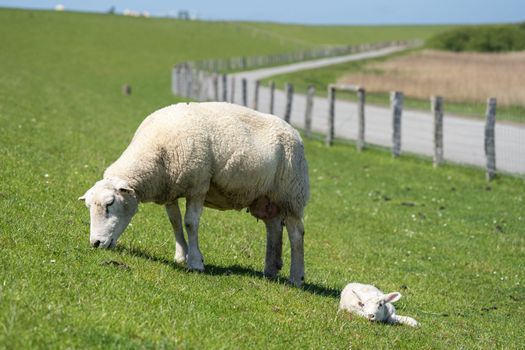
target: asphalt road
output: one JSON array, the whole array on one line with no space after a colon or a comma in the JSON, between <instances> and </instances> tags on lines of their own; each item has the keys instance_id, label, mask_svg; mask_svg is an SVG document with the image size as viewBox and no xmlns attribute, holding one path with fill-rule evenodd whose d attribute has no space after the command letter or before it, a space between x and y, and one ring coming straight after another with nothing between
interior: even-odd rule
<instances>
[{"instance_id":1,"label":"asphalt road","mask_svg":"<svg viewBox=\"0 0 525 350\"><path fill-rule=\"evenodd\" d=\"M446 161L483 167L486 163L484 149L484 120L444 114L444 157ZM311 69L346 62L382 56L405 48L397 47L368 52L304 62L243 72L235 74L235 103L242 104L241 87L241 79L246 77L248 84L248 106L253 108L253 94L255 81L276 75ZM513 123L496 122L496 166L498 171L525 175L525 125ZM431 157L433 153L433 118L431 112L404 110L402 117L402 151ZM390 108L366 105L365 112L365 142L387 147L391 147L392 133L392 117ZM335 132L336 137L355 140L357 135L357 104L346 101L336 101ZM312 131L326 133L327 128L328 106L327 98L315 97L313 109ZM306 96L301 94L294 94L291 118L291 125L303 129L306 104ZM285 109L285 98L284 87L277 87L275 93L275 101L274 114L283 117ZM261 86L259 96L259 111L269 112L270 97L269 88ZM228 97L230 101L231 85L229 81Z\"/></svg>"}]
</instances>

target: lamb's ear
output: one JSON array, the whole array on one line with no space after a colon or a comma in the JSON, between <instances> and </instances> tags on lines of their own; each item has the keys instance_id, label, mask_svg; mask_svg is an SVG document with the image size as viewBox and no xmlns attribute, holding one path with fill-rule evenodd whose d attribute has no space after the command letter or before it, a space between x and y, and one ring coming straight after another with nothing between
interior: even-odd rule
<instances>
[{"instance_id":1,"label":"lamb's ear","mask_svg":"<svg viewBox=\"0 0 525 350\"><path fill-rule=\"evenodd\" d=\"M89 190L85 192L85 194L79 197L78 198L79 201L84 201L84 203L88 194Z\"/></svg>"},{"instance_id":2,"label":"lamb's ear","mask_svg":"<svg viewBox=\"0 0 525 350\"><path fill-rule=\"evenodd\" d=\"M358 300L358 304L360 307L364 307L364 304L362 300L358 294L353 290L351 290L354 295L357 299Z\"/></svg>"},{"instance_id":3,"label":"lamb's ear","mask_svg":"<svg viewBox=\"0 0 525 350\"><path fill-rule=\"evenodd\" d=\"M396 302L401 299L401 294L398 292L394 292L387 294L384 299L386 301L384 302L388 302L392 303Z\"/></svg>"}]
</instances>

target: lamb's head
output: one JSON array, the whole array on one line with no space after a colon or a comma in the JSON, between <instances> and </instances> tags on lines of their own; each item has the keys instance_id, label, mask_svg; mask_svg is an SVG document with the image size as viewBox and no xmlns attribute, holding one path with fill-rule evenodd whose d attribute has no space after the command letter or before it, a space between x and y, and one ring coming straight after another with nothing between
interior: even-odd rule
<instances>
[{"instance_id":1,"label":"lamb's head","mask_svg":"<svg viewBox=\"0 0 525 350\"><path fill-rule=\"evenodd\" d=\"M359 300L359 305L363 310L367 318L371 321L376 321L380 322L385 321L395 312L395 309L391 303L393 303L397 301L401 298L401 294L398 292L393 292L382 296L376 297L371 298L367 300Z\"/></svg>"},{"instance_id":2,"label":"lamb's head","mask_svg":"<svg viewBox=\"0 0 525 350\"><path fill-rule=\"evenodd\" d=\"M78 199L84 201L90 212L90 242L93 247L102 248L111 248L115 246L118 239L129 223L136 212L138 205L138 201L134 191L126 181L113 178L108 178L99 181L82 196Z\"/></svg>"}]
</instances>

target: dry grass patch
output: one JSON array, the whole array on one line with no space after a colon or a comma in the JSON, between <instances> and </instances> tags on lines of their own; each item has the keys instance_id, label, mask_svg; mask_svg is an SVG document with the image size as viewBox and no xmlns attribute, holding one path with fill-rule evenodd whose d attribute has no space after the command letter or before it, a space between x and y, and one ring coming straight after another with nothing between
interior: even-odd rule
<instances>
[{"instance_id":1,"label":"dry grass patch","mask_svg":"<svg viewBox=\"0 0 525 350\"><path fill-rule=\"evenodd\" d=\"M494 54L482 53L456 53L428 50L406 56L397 57L387 61L372 63L366 66L363 72L346 74L338 82L355 84L363 86L370 92L386 92L396 90L403 91L407 96L425 99L432 95L443 95L448 101L467 102L484 102L490 96L497 96L499 105L525 105L525 90L523 86L525 79L525 52L503 53Z\"/></svg>"}]
</instances>

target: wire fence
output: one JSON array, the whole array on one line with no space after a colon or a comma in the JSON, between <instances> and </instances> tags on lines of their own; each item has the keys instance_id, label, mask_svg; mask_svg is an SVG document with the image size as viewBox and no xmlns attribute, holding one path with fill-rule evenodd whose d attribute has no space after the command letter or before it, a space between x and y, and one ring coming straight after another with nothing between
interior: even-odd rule
<instances>
[{"instance_id":1,"label":"wire fence","mask_svg":"<svg viewBox=\"0 0 525 350\"><path fill-rule=\"evenodd\" d=\"M471 117L467 118L447 113L447 97L429 99L427 111L404 109L403 104L403 93L391 94L391 101L385 101L386 106L366 104L366 93L365 88L347 85L330 85L326 97L315 96L310 86L307 95L293 93L294 88L290 83L283 86L284 90L276 89L272 82L266 86L261 85L259 81L243 78L242 73L234 74L227 74L198 69L193 64L183 63L174 67L172 75L172 90L174 94L193 100L202 101L226 101L250 107L263 112L278 115L296 127L304 129L307 137L314 132L326 135L326 142L329 146L336 137L355 141L359 150L369 145L375 145L390 148L395 157L407 152L431 157L436 167L447 161L486 168L487 180L492 180L497 171L525 176L525 124L503 121L510 116L503 114L498 116L496 99L489 99L487 104L477 106L479 113L477 118ZM357 97L353 99L342 99L337 96L353 94Z\"/></svg>"}]
</instances>

